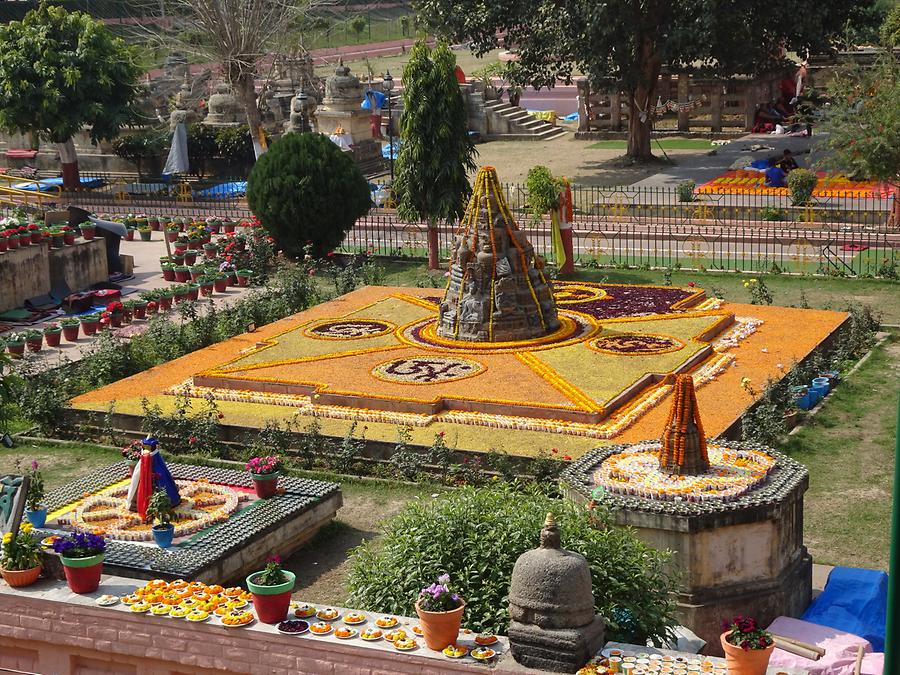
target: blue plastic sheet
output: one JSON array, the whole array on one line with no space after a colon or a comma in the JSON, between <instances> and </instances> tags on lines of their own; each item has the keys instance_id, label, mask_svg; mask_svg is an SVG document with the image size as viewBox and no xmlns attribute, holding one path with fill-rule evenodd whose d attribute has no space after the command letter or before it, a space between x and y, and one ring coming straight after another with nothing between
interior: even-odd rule
<instances>
[{"instance_id":1,"label":"blue plastic sheet","mask_svg":"<svg viewBox=\"0 0 900 675\"><path fill-rule=\"evenodd\" d=\"M196 196L212 199L225 199L243 196L246 192L247 186L247 181L237 181L233 182L224 183L200 190L195 193Z\"/></svg>"},{"instance_id":2,"label":"blue plastic sheet","mask_svg":"<svg viewBox=\"0 0 900 675\"><path fill-rule=\"evenodd\" d=\"M57 177L55 178L39 179L39 182L32 181L19 183L12 185L14 189L26 191L40 192L51 191L56 187L63 185L63 177ZM99 188L105 185L105 181L101 178L92 178L82 177L80 180L80 187L87 189Z\"/></svg>"},{"instance_id":3,"label":"blue plastic sheet","mask_svg":"<svg viewBox=\"0 0 900 675\"><path fill-rule=\"evenodd\" d=\"M375 100L376 106L377 108L381 108L385 107L387 98L385 94L376 90L367 90L366 94L371 93ZM365 110L369 110L373 107L369 96L367 94L361 104L361 108Z\"/></svg>"},{"instance_id":4,"label":"blue plastic sheet","mask_svg":"<svg viewBox=\"0 0 900 675\"><path fill-rule=\"evenodd\" d=\"M390 159L391 150L392 148L391 144L385 144L382 148L382 155L384 159ZM396 139L393 145L393 159L396 160L398 156L400 143L399 139Z\"/></svg>"},{"instance_id":5,"label":"blue plastic sheet","mask_svg":"<svg viewBox=\"0 0 900 675\"><path fill-rule=\"evenodd\" d=\"M565 121L568 122L575 122L579 121L579 114L578 112L574 112L572 113L567 115L561 118Z\"/></svg>"},{"instance_id":6,"label":"blue plastic sheet","mask_svg":"<svg viewBox=\"0 0 900 675\"><path fill-rule=\"evenodd\" d=\"M884 651L888 575L882 571L853 568L836 567L831 572L824 590L810 605L800 618L805 621L847 632L864 638L871 643L875 651Z\"/></svg>"}]
</instances>

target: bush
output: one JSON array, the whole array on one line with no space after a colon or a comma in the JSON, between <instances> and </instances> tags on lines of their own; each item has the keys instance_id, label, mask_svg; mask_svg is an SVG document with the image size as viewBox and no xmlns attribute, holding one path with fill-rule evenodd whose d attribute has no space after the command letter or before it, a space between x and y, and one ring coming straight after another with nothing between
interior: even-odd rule
<instances>
[{"instance_id":1,"label":"bush","mask_svg":"<svg viewBox=\"0 0 900 675\"><path fill-rule=\"evenodd\" d=\"M385 535L377 544L365 543L351 552L351 572L348 580L349 604L374 612L412 615L415 599L426 581L449 572L455 588L467 602L463 624L475 631L505 632L509 622L507 595L513 566L520 554L539 545L539 534L547 512L553 512L560 527L564 548L583 554L590 563L596 609L610 622L608 639L641 642L647 637L661 639L675 622L673 593L676 589L675 579L665 570L669 554L650 549L627 530L609 525L608 517L602 514L599 522L592 523L587 513L570 502L555 500L533 491L521 492L503 485L483 488L461 488L432 501L413 501L387 523ZM626 616L633 629L627 632L617 618Z\"/></svg>"},{"instance_id":2,"label":"bush","mask_svg":"<svg viewBox=\"0 0 900 675\"><path fill-rule=\"evenodd\" d=\"M368 184L354 161L325 136L318 134L287 134L279 140L257 161L248 179L247 196L249 206L286 255L297 256L303 253L304 246L309 242L313 253L320 256L339 245L356 220L368 212L371 202Z\"/></svg>"},{"instance_id":3,"label":"bush","mask_svg":"<svg viewBox=\"0 0 900 675\"><path fill-rule=\"evenodd\" d=\"M787 182L792 202L794 206L807 204L811 201L812 193L817 183L818 178L815 173L806 169L795 169L789 173Z\"/></svg>"},{"instance_id":4,"label":"bush","mask_svg":"<svg viewBox=\"0 0 900 675\"><path fill-rule=\"evenodd\" d=\"M694 201L694 190L697 184L692 180L687 180L679 183L677 186L678 202L690 202Z\"/></svg>"}]
</instances>

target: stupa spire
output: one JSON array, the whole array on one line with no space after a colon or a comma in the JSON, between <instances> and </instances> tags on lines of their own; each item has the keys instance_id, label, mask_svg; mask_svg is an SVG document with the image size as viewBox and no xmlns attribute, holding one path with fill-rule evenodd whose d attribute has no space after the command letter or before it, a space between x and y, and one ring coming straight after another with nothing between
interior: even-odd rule
<instances>
[{"instance_id":1,"label":"stupa spire","mask_svg":"<svg viewBox=\"0 0 900 675\"><path fill-rule=\"evenodd\" d=\"M558 329L560 325L551 287L543 271L544 261L534 250L524 233L519 230L506 202L495 169L482 166L476 178L473 193L452 246L449 284L440 308L438 334L447 338L470 341L499 342L526 340L545 335Z\"/></svg>"},{"instance_id":2,"label":"stupa spire","mask_svg":"<svg viewBox=\"0 0 900 675\"><path fill-rule=\"evenodd\" d=\"M683 475L695 475L707 472L709 467L706 441L698 408L692 375L676 375L672 403L662 435L659 462L660 469L672 474Z\"/></svg>"}]
</instances>

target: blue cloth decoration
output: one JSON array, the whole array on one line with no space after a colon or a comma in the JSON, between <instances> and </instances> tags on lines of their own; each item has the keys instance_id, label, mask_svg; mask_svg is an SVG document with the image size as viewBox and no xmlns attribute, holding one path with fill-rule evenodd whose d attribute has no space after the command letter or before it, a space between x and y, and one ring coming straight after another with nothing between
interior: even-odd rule
<instances>
[{"instance_id":1,"label":"blue cloth decoration","mask_svg":"<svg viewBox=\"0 0 900 675\"><path fill-rule=\"evenodd\" d=\"M884 651L886 623L888 575L881 571L855 568L835 567L830 573L824 590L809 606L800 618L805 621L847 632L864 638L870 642L876 652Z\"/></svg>"},{"instance_id":2,"label":"blue cloth decoration","mask_svg":"<svg viewBox=\"0 0 900 675\"><path fill-rule=\"evenodd\" d=\"M166 465L161 453L157 451L153 455L153 470L156 475L155 485L165 490L173 507L180 505L180 494L173 478Z\"/></svg>"},{"instance_id":3,"label":"blue cloth decoration","mask_svg":"<svg viewBox=\"0 0 900 675\"><path fill-rule=\"evenodd\" d=\"M375 101L375 107L380 109L385 106L387 98L385 94L379 91L372 89L368 89L365 93L364 99L361 104L361 108L365 110L372 110L372 97Z\"/></svg>"}]
</instances>

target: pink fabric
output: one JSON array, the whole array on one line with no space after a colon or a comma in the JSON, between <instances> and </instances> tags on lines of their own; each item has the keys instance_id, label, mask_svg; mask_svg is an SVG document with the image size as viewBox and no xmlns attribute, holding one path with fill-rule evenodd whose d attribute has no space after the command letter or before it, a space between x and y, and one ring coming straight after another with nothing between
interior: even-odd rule
<instances>
[{"instance_id":1,"label":"pink fabric","mask_svg":"<svg viewBox=\"0 0 900 675\"><path fill-rule=\"evenodd\" d=\"M775 648L769 665L805 669L812 675L853 675L857 656L857 648L862 644L865 654L862 671L863 675L883 675L883 654L873 654L871 644L864 638L823 626L788 617L778 617L767 629L773 633L816 645L826 650L826 655L816 662Z\"/></svg>"}]
</instances>

